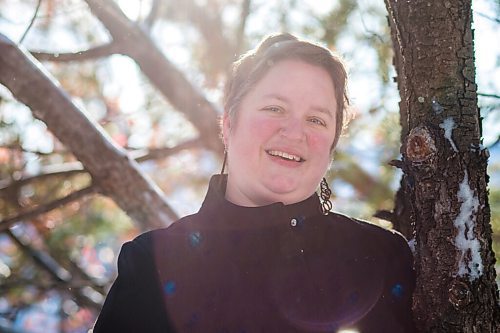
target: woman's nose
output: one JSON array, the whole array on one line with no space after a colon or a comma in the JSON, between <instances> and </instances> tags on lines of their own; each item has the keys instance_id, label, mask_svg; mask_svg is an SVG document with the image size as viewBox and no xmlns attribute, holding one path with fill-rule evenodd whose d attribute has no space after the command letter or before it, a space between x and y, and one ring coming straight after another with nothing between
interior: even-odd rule
<instances>
[{"instance_id":1,"label":"woman's nose","mask_svg":"<svg viewBox=\"0 0 500 333\"><path fill-rule=\"evenodd\" d=\"M280 130L280 134L290 140L302 140L305 136L304 126L301 120L293 118L288 119L282 123L282 126Z\"/></svg>"}]
</instances>

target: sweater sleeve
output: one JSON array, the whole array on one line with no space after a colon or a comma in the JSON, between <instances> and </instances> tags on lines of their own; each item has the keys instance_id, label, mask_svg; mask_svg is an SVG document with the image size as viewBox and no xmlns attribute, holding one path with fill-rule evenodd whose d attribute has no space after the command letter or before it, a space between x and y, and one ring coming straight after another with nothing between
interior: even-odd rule
<instances>
[{"instance_id":1,"label":"sweater sleeve","mask_svg":"<svg viewBox=\"0 0 500 333\"><path fill-rule=\"evenodd\" d=\"M164 333L173 332L169 327L161 289L154 263L153 257L139 241L135 240L123 245L118 258L118 275L109 292L93 330L94 333L113 332L160 332Z\"/></svg>"}]
</instances>

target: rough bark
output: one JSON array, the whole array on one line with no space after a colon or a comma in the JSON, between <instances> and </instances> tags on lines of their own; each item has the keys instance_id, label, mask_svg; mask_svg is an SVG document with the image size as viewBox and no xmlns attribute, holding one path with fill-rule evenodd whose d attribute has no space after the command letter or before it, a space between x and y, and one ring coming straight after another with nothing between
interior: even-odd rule
<instances>
[{"instance_id":1,"label":"rough bark","mask_svg":"<svg viewBox=\"0 0 500 333\"><path fill-rule=\"evenodd\" d=\"M417 284L414 296L414 313L420 332L499 332L500 318L498 291L495 281L494 256L491 245L492 234L487 193L488 178L486 171L488 151L481 146L481 127L476 91L473 46L473 34L471 28L472 13L470 0L444 1L408 1L386 0L395 54L395 63L401 99L400 105L402 134L402 168L404 173L395 210L398 214L406 234L412 238L415 246L415 266L417 273Z\"/></svg>"},{"instance_id":2,"label":"rough bark","mask_svg":"<svg viewBox=\"0 0 500 333\"><path fill-rule=\"evenodd\" d=\"M145 230L165 226L178 219L175 213L168 205L162 192L146 177L139 170L137 162L130 158L123 149L115 145L98 124L94 123L85 115L83 110L74 104L66 93L61 89L56 81L45 71L40 63L21 47L16 46L12 41L0 34L0 82L10 90L16 99L28 106L32 111L34 116L44 122L52 133L64 144L68 147L91 175L94 184L104 194L109 196L136 222L140 229Z\"/></svg>"}]
</instances>

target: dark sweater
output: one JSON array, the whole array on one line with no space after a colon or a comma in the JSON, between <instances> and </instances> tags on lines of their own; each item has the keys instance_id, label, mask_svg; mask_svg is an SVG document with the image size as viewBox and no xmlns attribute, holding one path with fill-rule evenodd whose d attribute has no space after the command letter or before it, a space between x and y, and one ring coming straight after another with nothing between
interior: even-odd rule
<instances>
[{"instance_id":1,"label":"dark sweater","mask_svg":"<svg viewBox=\"0 0 500 333\"><path fill-rule=\"evenodd\" d=\"M402 235L333 212L326 216L320 213L320 203L316 194L302 202L291 205L277 203L261 207L241 207L224 200L224 179L216 176L211 179L208 193L199 212L183 218L167 228L146 233L124 244L118 259L118 276L110 291L93 332L213 332L217 333L290 332L337 332L343 329L354 329L358 332L414 332L411 310L411 296L415 280L412 268L412 255Z\"/></svg>"}]
</instances>

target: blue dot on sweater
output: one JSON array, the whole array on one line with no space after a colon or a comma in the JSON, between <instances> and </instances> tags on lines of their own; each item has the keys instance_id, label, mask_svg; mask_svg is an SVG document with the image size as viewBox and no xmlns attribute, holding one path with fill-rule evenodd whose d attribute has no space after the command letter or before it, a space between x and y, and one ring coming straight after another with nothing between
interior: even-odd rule
<instances>
[{"instance_id":1,"label":"blue dot on sweater","mask_svg":"<svg viewBox=\"0 0 500 333\"><path fill-rule=\"evenodd\" d=\"M163 289L164 289L165 294L169 295L173 295L174 294L176 289L176 285L174 281L167 281L164 285Z\"/></svg>"},{"instance_id":2,"label":"blue dot on sweater","mask_svg":"<svg viewBox=\"0 0 500 333\"><path fill-rule=\"evenodd\" d=\"M192 232L189 236L189 241L192 247L198 247L201 241L201 236L200 232Z\"/></svg>"},{"instance_id":3,"label":"blue dot on sweater","mask_svg":"<svg viewBox=\"0 0 500 333\"><path fill-rule=\"evenodd\" d=\"M398 298L402 297L403 293L403 286L400 284L396 284L392 287L391 292L391 293L394 297Z\"/></svg>"}]
</instances>

